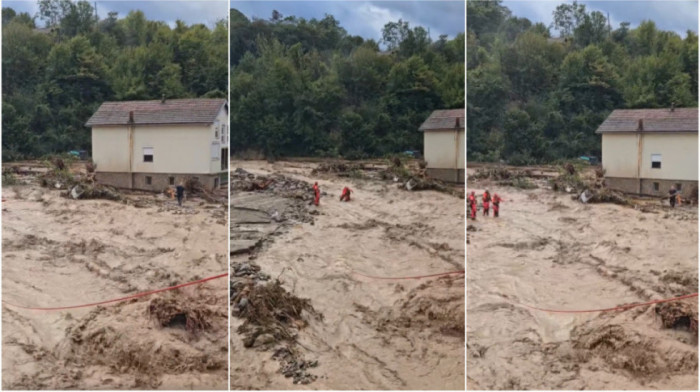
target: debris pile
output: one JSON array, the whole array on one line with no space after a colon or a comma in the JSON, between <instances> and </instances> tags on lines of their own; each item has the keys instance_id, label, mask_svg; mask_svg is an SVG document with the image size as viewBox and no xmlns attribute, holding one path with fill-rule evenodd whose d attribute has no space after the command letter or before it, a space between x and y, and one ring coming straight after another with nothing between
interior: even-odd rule
<instances>
[{"instance_id":1,"label":"debris pile","mask_svg":"<svg viewBox=\"0 0 700 392\"><path fill-rule=\"evenodd\" d=\"M211 324L208 320L211 312L207 308L193 307L188 304L173 298L165 299L157 297L150 301L147 309L147 313L151 318L155 319L160 327L173 327L182 326L192 336L197 336L198 332L211 328Z\"/></svg>"},{"instance_id":2,"label":"debris pile","mask_svg":"<svg viewBox=\"0 0 700 392\"><path fill-rule=\"evenodd\" d=\"M261 175L256 175L240 168L238 168L231 173L231 192L239 191L248 192L260 191L258 192L267 192L282 197L299 199L303 201L310 201L313 197L313 190L312 185L306 182L290 178L279 174L275 174L267 176Z\"/></svg>"},{"instance_id":3,"label":"debris pile","mask_svg":"<svg viewBox=\"0 0 700 392\"><path fill-rule=\"evenodd\" d=\"M230 288L230 296L232 315L244 320L236 331L243 336L243 343L246 348L257 348L265 350L278 346L273 357L280 362L280 372L287 377L293 377L295 384L307 384L315 380L316 376L309 374L307 369L317 367L318 361L305 361L294 349L298 331L308 325L307 317L311 316L319 320L324 317L314 309L309 299L300 298L286 291L279 280L270 281L270 276L260 271L259 265L251 263L234 263ZM283 347L278 345L284 342Z\"/></svg>"},{"instance_id":4,"label":"debris pile","mask_svg":"<svg viewBox=\"0 0 700 392\"><path fill-rule=\"evenodd\" d=\"M655 309L656 314L661 317L662 323L665 328L684 329L688 330L695 336L697 336L698 330L698 317L697 302L693 305L687 302L678 301L676 302L671 302L658 304Z\"/></svg>"},{"instance_id":5,"label":"debris pile","mask_svg":"<svg viewBox=\"0 0 700 392\"><path fill-rule=\"evenodd\" d=\"M316 175L320 173L334 173L341 177L343 176L360 175L362 171L366 170L365 164L359 163L330 162L329 162L322 162L315 168L311 172L312 175Z\"/></svg>"},{"instance_id":6,"label":"debris pile","mask_svg":"<svg viewBox=\"0 0 700 392\"><path fill-rule=\"evenodd\" d=\"M104 199L118 201L122 199L122 195L114 188L109 186L85 182L82 182L72 186L66 195L73 199Z\"/></svg>"}]
</instances>

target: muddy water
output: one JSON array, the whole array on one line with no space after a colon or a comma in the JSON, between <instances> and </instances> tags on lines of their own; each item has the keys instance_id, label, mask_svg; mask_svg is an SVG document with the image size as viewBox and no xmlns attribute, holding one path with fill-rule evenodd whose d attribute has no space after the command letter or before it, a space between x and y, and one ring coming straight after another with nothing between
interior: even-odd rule
<instances>
[{"instance_id":1,"label":"muddy water","mask_svg":"<svg viewBox=\"0 0 700 392\"><path fill-rule=\"evenodd\" d=\"M260 174L279 173L309 182L318 180L321 190L328 194L322 198L314 224L297 224L258 254L255 262L273 277L280 277L286 289L300 297L309 298L315 309L323 314L323 320L311 320L309 327L301 330L298 338L303 356L309 360L318 360L320 366L312 371L319 379L308 385L294 385L280 374L270 352L243 348L240 338L235 333L237 320L232 320L231 388L309 389L464 389L464 342L462 337L414 324L395 327L392 321L410 296L454 308L454 314L463 310L463 276L448 278L449 282L405 280L385 281L363 278L355 273L379 276L409 276L464 269L463 200L435 192L405 192L390 184L373 181L339 179L335 177L313 178L309 176L313 164L289 163L232 162L232 166ZM342 203L337 199L346 184L354 190L352 203Z\"/></svg>"},{"instance_id":2,"label":"muddy water","mask_svg":"<svg viewBox=\"0 0 700 392\"><path fill-rule=\"evenodd\" d=\"M3 187L3 301L13 304L38 307L73 305L120 297L139 292L186 282L226 271L226 226L220 222L223 215L190 200L188 208L179 209L174 201L142 196L138 206L99 200L74 201L60 197L58 192L33 186ZM22 310L5 304L3 308L3 389L102 389L157 388L174 389L191 388L226 389L227 284L223 278L196 288L190 288L159 296L197 304L211 311L211 329L194 338L178 327L161 328L145 314L150 298L106 307L47 312ZM208 358L208 367L200 366L202 358Z\"/></svg>"},{"instance_id":3,"label":"muddy water","mask_svg":"<svg viewBox=\"0 0 700 392\"><path fill-rule=\"evenodd\" d=\"M528 309L520 304L563 310L606 308L628 303L664 298L697 292L697 211L687 207L671 213L662 208L655 208L650 214L617 205L585 205L571 200L570 196L540 189L531 191L495 187L491 184L470 185L479 195L486 186L504 198L500 218L478 216L469 232L467 282L467 387L473 389L697 389L697 339L688 332L663 329L651 306L632 311L609 314L594 313L570 314L550 313ZM598 334L596 344L586 345L585 341L592 334ZM629 352L628 347L645 347L645 353ZM614 338L607 335L610 330L618 333Z\"/></svg>"}]
</instances>

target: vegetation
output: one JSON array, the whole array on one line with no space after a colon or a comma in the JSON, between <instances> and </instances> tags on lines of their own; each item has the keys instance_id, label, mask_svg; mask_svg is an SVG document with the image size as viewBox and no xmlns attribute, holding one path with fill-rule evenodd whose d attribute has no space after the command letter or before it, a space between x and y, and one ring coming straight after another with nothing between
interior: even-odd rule
<instances>
[{"instance_id":1,"label":"vegetation","mask_svg":"<svg viewBox=\"0 0 700 392\"><path fill-rule=\"evenodd\" d=\"M614 108L656 108L697 106L698 74L698 35L690 30L683 39L673 32L658 30L653 21L645 21L633 30L626 21L616 29L610 28L605 16L598 11L588 12L585 6L576 2L559 5L553 14L552 28L559 32L559 38L553 38L548 26L515 16L498 1L471 1L467 2L468 29L467 34L467 117L467 158L472 161L497 161L503 159L514 165L554 162L559 159L590 155L600 156L600 137L593 133Z\"/></svg>"},{"instance_id":2,"label":"vegetation","mask_svg":"<svg viewBox=\"0 0 700 392\"><path fill-rule=\"evenodd\" d=\"M434 42L423 27L412 27L405 21L387 23L383 29L382 49L379 42L348 34L330 14L321 20L282 16L276 10L269 20L256 19L250 20L238 11L231 9L231 130L232 153L256 151L271 159L282 156L327 156L351 158L377 157L396 152L421 149L422 137L418 128L434 109L464 108L464 33L450 40L444 35Z\"/></svg>"},{"instance_id":3,"label":"vegetation","mask_svg":"<svg viewBox=\"0 0 700 392\"><path fill-rule=\"evenodd\" d=\"M194 97L226 97L228 81L227 50L227 20L219 20L212 30L202 24L188 25L178 20L173 29L164 22L147 20L141 11L131 11L125 18L111 12L107 19L98 19L89 1L39 0L39 16L18 13L9 7L2 8L2 96L2 149L3 161L37 157L47 154L90 148L90 133L85 123L102 102L109 100L129 100ZM37 28L37 19L44 22L44 28Z\"/></svg>"}]
</instances>

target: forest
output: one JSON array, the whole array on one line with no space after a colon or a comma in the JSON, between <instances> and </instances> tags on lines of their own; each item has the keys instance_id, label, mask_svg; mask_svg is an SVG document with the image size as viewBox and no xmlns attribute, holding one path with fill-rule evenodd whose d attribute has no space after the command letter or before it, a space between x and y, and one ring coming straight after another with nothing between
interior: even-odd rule
<instances>
[{"instance_id":1,"label":"forest","mask_svg":"<svg viewBox=\"0 0 700 392\"><path fill-rule=\"evenodd\" d=\"M47 154L90 148L90 131L84 124L103 101L140 100L167 98L210 97L228 97L228 21L223 18L211 28L203 24L188 25L178 20L172 28L166 22L147 20L143 12L135 10L123 17L112 11L105 20L98 18L90 1L40 0L38 15L19 13L8 7L2 8L2 154L4 161L40 157Z\"/></svg>"},{"instance_id":2,"label":"forest","mask_svg":"<svg viewBox=\"0 0 700 392\"><path fill-rule=\"evenodd\" d=\"M652 20L646 20L634 29L625 21L614 30L603 13L586 9L585 5L574 2L560 5L554 10L550 26L515 16L498 1L467 1L467 157L469 161L505 161L517 165L553 162L585 155L601 156L600 138L594 131L614 109L635 108L698 107L698 35L689 29L683 38L674 32L659 30Z\"/></svg>"},{"instance_id":3,"label":"forest","mask_svg":"<svg viewBox=\"0 0 700 392\"><path fill-rule=\"evenodd\" d=\"M269 19L249 18L233 8L230 13L231 67L231 149L234 154L255 153L271 159L288 156L361 158L378 157L407 150L422 150L422 135L417 129L434 109L464 108L465 44L463 32L451 39L442 35L434 41L424 27L411 25L405 21L388 21L382 30L381 42L350 35L331 14L320 20L286 16L274 11Z\"/></svg>"}]
</instances>

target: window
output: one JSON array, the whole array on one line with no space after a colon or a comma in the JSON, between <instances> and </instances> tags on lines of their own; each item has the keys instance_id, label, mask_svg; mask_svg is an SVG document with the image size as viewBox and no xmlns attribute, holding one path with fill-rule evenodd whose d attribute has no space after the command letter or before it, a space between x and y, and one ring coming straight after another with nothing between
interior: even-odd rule
<instances>
[{"instance_id":1,"label":"window","mask_svg":"<svg viewBox=\"0 0 700 392\"><path fill-rule=\"evenodd\" d=\"M222 156L221 163L221 170L225 170L228 169L228 164L229 160L228 153L228 148L222 148L221 151L221 158Z\"/></svg>"},{"instance_id":2,"label":"window","mask_svg":"<svg viewBox=\"0 0 700 392\"><path fill-rule=\"evenodd\" d=\"M218 139L219 137L219 132L217 129L215 132L215 139Z\"/></svg>"},{"instance_id":3,"label":"window","mask_svg":"<svg viewBox=\"0 0 700 392\"><path fill-rule=\"evenodd\" d=\"M175 183L175 178L171 176L170 178L169 176L169 185L174 185Z\"/></svg>"},{"instance_id":4,"label":"window","mask_svg":"<svg viewBox=\"0 0 700 392\"><path fill-rule=\"evenodd\" d=\"M152 177L150 176L146 176L145 179L146 185L152 185Z\"/></svg>"},{"instance_id":5,"label":"window","mask_svg":"<svg viewBox=\"0 0 700 392\"><path fill-rule=\"evenodd\" d=\"M219 160L220 158L220 144L217 142L213 142L211 145L211 159L214 160Z\"/></svg>"},{"instance_id":6,"label":"window","mask_svg":"<svg viewBox=\"0 0 700 392\"><path fill-rule=\"evenodd\" d=\"M222 144L226 144L227 142L227 133L228 135L227 127L224 123L222 126L221 138L221 142Z\"/></svg>"},{"instance_id":7,"label":"window","mask_svg":"<svg viewBox=\"0 0 700 392\"><path fill-rule=\"evenodd\" d=\"M651 167L653 168L660 169L661 167L661 154L652 154L651 157Z\"/></svg>"},{"instance_id":8,"label":"window","mask_svg":"<svg viewBox=\"0 0 700 392\"><path fill-rule=\"evenodd\" d=\"M143 161L146 162L153 162L154 160L154 149L151 147L144 147L143 150Z\"/></svg>"},{"instance_id":9,"label":"window","mask_svg":"<svg viewBox=\"0 0 700 392\"><path fill-rule=\"evenodd\" d=\"M675 186L676 190L678 191L682 191L682 184L680 183L676 183Z\"/></svg>"},{"instance_id":10,"label":"window","mask_svg":"<svg viewBox=\"0 0 700 392\"><path fill-rule=\"evenodd\" d=\"M218 188L219 186L219 180L220 179L216 178L214 180L214 188Z\"/></svg>"},{"instance_id":11,"label":"window","mask_svg":"<svg viewBox=\"0 0 700 392\"><path fill-rule=\"evenodd\" d=\"M653 185L654 191L659 191L659 184L658 182L654 182Z\"/></svg>"}]
</instances>

